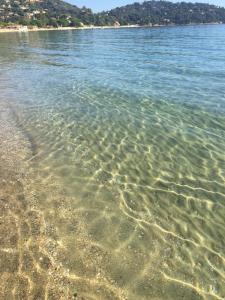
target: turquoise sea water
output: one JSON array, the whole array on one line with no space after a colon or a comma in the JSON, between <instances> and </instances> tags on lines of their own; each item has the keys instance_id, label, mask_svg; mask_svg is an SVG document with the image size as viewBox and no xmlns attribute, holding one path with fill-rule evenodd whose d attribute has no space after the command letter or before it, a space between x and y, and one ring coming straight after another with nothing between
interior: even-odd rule
<instances>
[{"instance_id":1,"label":"turquoise sea water","mask_svg":"<svg viewBox=\"0 0 225 300\"><path fill-rule=\"evenodd\" d=\"M41 32L0 34L0 141L1 184L0 193L1 214L0 233L1 239L0 254L3 261L0 265L1 281L0 296L4 299L114 299L142 300L203 299L210 300L225 298L225 25L178 27Z\"/></svg>"}]
</instances>

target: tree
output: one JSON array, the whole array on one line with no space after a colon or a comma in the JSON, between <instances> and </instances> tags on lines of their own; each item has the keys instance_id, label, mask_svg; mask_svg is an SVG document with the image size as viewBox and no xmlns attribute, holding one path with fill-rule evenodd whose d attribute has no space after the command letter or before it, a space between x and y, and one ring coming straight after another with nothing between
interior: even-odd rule
<instances>
[{"instance_id":1,"label":"tree","mask_svg":"<svg viewBox=\"0 0 225 300\"><path fill-rule=\"evenodd\" d=\"M71 24L70 23L69 20L63 17L62 17L56 22L60 25L58 26L67 27Z\"/></svg>"},{"instance_id":2,"label":"tree","mask_svg":"<svg viewBox=\"0 0 225 300\"><path fill-rule=\"evenodd\" d=\"M81 20L77 18L71 18L70 23L71 26L74 27L81 27Z\"/></svg>"}]
</instances>

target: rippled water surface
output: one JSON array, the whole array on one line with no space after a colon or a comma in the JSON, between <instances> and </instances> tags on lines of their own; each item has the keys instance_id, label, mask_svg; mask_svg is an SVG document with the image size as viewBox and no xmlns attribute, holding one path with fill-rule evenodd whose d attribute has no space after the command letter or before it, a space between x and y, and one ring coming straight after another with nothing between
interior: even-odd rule
<instances>
[{"instance_id":1,"label":"rippled water surface","mask_svg":"<svg viewBox=\"0 0 225 300\"><path fill-rule=\"evenodd\" d=\"M225 26L197 26L143 29L96 30L0 34L0 264L0 299L70 299L87 300L91 299L166 300L225 299Z\"/></svg>"}]
</instances>

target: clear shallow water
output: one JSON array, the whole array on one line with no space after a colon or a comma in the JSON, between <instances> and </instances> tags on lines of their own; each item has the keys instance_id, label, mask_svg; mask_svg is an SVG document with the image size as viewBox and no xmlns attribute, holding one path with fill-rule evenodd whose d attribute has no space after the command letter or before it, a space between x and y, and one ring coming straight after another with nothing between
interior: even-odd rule
<instances>
[{"instance_id":1,"label":"clear shallow water","mask_svg":"<svg viewBox=\"0 0 225 300\"><path fill-rule=\"evenodd\" d=\"M48 32L24 34L4 34L0 35L1 89L1 140L5 142L1 149L1 180L2 232L9 232L6 238L3 233L0 252L4 262L0 266L2 277L1 296L9 299L14 295L19 299L143 299L225 299L225 155L225 26L193 26L150 29L132 29Z\"/></svg>"}]
</instances>

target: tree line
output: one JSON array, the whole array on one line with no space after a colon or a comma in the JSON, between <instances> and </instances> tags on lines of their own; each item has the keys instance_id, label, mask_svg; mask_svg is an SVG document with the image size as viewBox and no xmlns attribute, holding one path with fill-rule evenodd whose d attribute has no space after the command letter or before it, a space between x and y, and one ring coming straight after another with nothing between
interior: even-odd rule
<instances>
[{"instance_id":1,"label":"tree line","mask_svg":"<svg viewBox=\"0 0 225 300\"><path fill-rule=\"evenodd\" d=\"M54 27L66 27L68 26L77 27L85 25L93 25L98 26L113 25L117 22L121 25L161 25L174 24L209 23L217 22L221 23L225 23L225 8L207 4L195 3L185 3L187 2L174 3L166 1L146 1L142 3L136 3L95 14L89 9L85 7L80 8L60 0L47 0L40 2L33 2L29 3L25 0L12 1L0 0L0 24L6 24L10 22L14 23L18 23L23 25L43 27L49 26ZM10 6L6 4L10 2Z\"/></svg>"}]
</instances>

